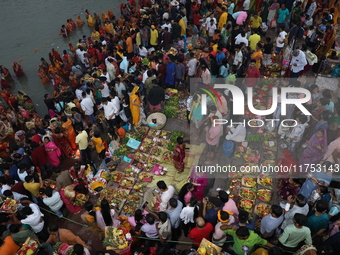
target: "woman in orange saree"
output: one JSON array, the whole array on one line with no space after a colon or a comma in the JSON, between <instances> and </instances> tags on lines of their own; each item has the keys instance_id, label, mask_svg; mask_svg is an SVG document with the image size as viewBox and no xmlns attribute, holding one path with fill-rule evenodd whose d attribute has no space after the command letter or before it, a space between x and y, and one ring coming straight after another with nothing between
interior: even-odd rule
<instances>
[{"instance_id":1,"label":"woman in orange saree","mask_svg":"<svg viewBox=\"0 0 340 255\"><path fill-rule=\"evenodd\" d=\"M50 78L48 76L42 68L43 67L39 66L38 71L38 75L40 78L43 84L46 84L50 82Z\"/></svg>"},{"instance_id":2,"label":"woman in orange saree","mask_svg":"<svg viewBox=\"0 0 340 255\"><path fill-rule=\"evenodd\" d=\"M75 30L76 29L76 25L72 18L69 19L71 26L72 24L72 29Z\"/></svg>"},{"instance_id":3,"label":"woman in orange saree","mask_svg":"<svg viewBox=\"0 0 340 255\"><path fill-rule=\"evenodd\" d=\"M69 32L73 31L73 27L69 19L67 19L66 24L66 26Z\"/></svg>"},{"instance_id":4,"label":"woman in orange saree","mask_svg":"<svg viewBox=\"0 0 340 255\"><path fill-rule=\"evenodd\" d=\"M102 21L104 24L107 20L108 22L109 17L108 16L105 12L102 12Z\"/></svg>"},{"instance_id":5,"label":"woman in orange saree","mask_svg":"<svg viewBox=\"0 0 340 255\"><path fill-rule=\"evenodd\" d=\"M111 10L108 10L108 15L110 20L114 20L115 18L115 17Z\"/></svg>"},{"instance_id":6,"label":"woman in orange saree","mask_svg":"<svg viewBox=\"0 0 340 255\"><path fill-rule=\"evenodd\" d=\"M77 25L78 27L82 27L83 26L83 22L80 17L79 14L76 19Z\"/></svg>"},{"instance_id":7,"label":"woman in orange saree","mask_svg":"<svg viewBox=\"0 0 340 255\"><path fill-rule=\"evenodd\" d=\"M62 123L62 127L64 131L64 133L70 143L72 149L75 150L77 148L77 144L75 143L76 137L76 135L74 129L72 125L72 121L71 119L66 117L67 116L62 116L61 119Z\"/></svg>"},{"instance_id":8,"label":"woman in orange saree","mask_svg":"<svg viewBox=\"0 0 340 255\"><path fill-rule=\"evenodd\" d=\"M256 49L251 56L251 59L255 59L256 61L256 68L260 68L261 66L261 62L263 58L263 54L261 50L262 45L259 42L256 47Z\"/></svg>"}]
</instances>

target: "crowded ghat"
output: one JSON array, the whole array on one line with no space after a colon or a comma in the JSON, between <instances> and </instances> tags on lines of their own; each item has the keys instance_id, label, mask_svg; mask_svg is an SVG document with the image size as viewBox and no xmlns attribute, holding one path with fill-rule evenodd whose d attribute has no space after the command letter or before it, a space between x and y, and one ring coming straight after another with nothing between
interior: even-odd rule
<instances>
[{"instance_id":1,"label":"crowded ghat","mask_svg":"<svg viewBox=\"0 0 340 255\"><path fill-rule=\"evenodd\" d=\"M35 64L41 83L33 86L53 86L55 92L42 95L45 105L38 106L22 89L15 92L11 89L14 80L25 76L25 62L13 62L12 67L1 65L0 160L0 255L102 255L111 254L134 255L284 255L340 254L340 181L338 177L340 158L340 68L338 34L339 1L217 0L172 0L132 0L119 6L121 15L117 18L110 9L96 14L86 10L60 26L59 36L65 38L86 25L92 32L58 49L53 48Z\"/></svg>"}]
</instances>

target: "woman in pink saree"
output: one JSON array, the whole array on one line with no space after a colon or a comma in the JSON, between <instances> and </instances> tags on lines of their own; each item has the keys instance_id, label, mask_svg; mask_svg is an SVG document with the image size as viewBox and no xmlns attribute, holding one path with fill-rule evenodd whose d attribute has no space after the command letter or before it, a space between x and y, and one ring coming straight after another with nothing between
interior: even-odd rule
<instances>
[{"instance_id":1,"label":"woman in pink saree","mask_svg":"<svg viewBox=\"0 0 340 255\"><path fill-rule=\"evenodd\" d=\"M59 148L58 148L54 142L50 141L51 140L47 137L44 138L44 143L45 149L48 155L49 163L50 163L52 167L58 167L60 163L60 161L59 157L61 156L61 152Z\"/></svg>"},{"instance_id":2,"label":"woman in pink saree","mask_svg":"<svg viewBox=\"0 0 340 255\"><path fill-rule=\"evenodd\" d=\"M208 183L206 173L202 172L197 172L194 167L193 169L189 178L190 178L190 182L194 185L194 189L191 191L194 196L196 197L197 201L203 200L205 192L204 191L206 185L207 187Z\"/></svg>"},{"instance_id":3,"label":"woman in pink saree","mask_svg":"<svg viewBox=\"0 0 340 255\"><path fill-rule=\"evenodd\" d=\"M304 151L301 158L300 157L299 163L302 167L303 170L306 170L307 165L320 163L321 159L322 159L326 152L328 147L327 144L327 134L325 129L321 128L312 136L308 143L307 147Z\"/></svg>"}]
</instances>

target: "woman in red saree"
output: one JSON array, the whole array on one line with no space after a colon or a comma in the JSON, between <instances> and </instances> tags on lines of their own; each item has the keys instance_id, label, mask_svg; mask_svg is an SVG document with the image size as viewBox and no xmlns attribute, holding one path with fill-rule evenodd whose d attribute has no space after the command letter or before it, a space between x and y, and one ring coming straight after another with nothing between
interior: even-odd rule
<instances>
[{"instance_id":1,"label":"woman in red saree","mask_svg":"<svg viewBox=\"0 0 340 255\"><path fill-rule=\"evenodd\" d=\"M73 64L73 60L70 54L69 53L68 55L66 50L63 51L63 57L62 55L63 61L63 62L67 67L68 71L69 70L72 68Z\"/></svg>"},{"instance_id":2,"label":"woman in red saree","mask_svg":"<svg viewBox=\"0 0 340 255\"><path fill-rule=\"evenodd\" d=\"M61 156L64 157L71 157L73 153L69 140L67 138L62 132L60 127L56 127L53 133L52 137L55 144L57 145L61 152Z\"/></svg>"},{"instance_id":3,"label":"woman in red saree","mask_svg":"<svg viewBox=\"0 0 340 255\"><path fill-rule=\"evenodd\" d=\"M0 67L1 80L1 84L2 88L11 88L12 86L12 85L9 81L13 80L12 79L12 77L10 73L7 68L2 65Z\"/></svg>"},{"instance_id":4,"label":"woman in red saree","mask_svg":"<svg viewBox=\"0 0 340 255\"><path fill-rule=\"evenodd\" d=\"M13 62L12 64L13 70L17 77L20 77L24 75L25 74L23 70L23 67L19 64L17 62Z\"/></svg>"},{"instance_id":5,"label":"woman in red saree","mask_svg":"<svg viewBox=\"0 0 340 255\"><path fill-rule=\"evenodd\" d=\"M185 163L184 165L185 153L185 144L182 137L178 137L177 139L177 143L178 143L175 147L173 159L174 165L178 173L182 173L184 171Z\"/></svg>"},{"instance_id":6,"label":"woman in red saree","mask_svg":"<svg viewBox=\"0 0 340 255\"><path fill-rule=\"evenodd\" d=\"M52 167L58 167L60 163L60 161L59 157L61 156L61 152L59 148L58 148L54 142L50 141L51 140L47 137L44 138L44 143L45 149L48 155L49 163L50 163Z\"/></svg>"},{"instance_id":7,"label":"woman in red saree","mask_svg":"<svg viewBox=\"0 0 340 255\"><path fill-rule=\"evenodd\" d=\"M83 188L80 184L75 183L64 187L60 190L60 196L66 207L72 214L76 214L80 212L82 210L82 206L86 201L86 196L80 192L84 191L83 190Z\"/></svg>"},{"instance_id":8,"label":"woman in red saree","mask_svg":"<svg viewBox=\"0 0 340 255\"><path fill-rule=\"evenodd\" d=\"M60 55L58 51L56 51L53 47L52 50L52 54L56 60L59 60L57 61L62 62L61 56Z\"/></svg>"}]
</instances>

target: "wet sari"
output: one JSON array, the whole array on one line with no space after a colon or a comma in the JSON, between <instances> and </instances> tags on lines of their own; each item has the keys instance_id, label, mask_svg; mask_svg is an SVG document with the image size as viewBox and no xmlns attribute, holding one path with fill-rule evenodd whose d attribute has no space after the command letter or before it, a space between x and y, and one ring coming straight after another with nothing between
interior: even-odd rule
<instances>
[{"instance_id":1,"label":"wet sari","mask_svg":"<svg viewBox=\"0 0 340 255\"><path fill-rule=\"evenodd\" d=\"M107 21L109 19L108 15L104 12L102 12L102 19L103 23Z\"/></svg>"},{"instance_id":2,"label":"wet sari","mask_svg":"<svg viewBox=\"0 0 340 255\"><path fill-rule=\"evenodd\" d=\"M75 150L77 148L77 144L75 143L76 137L76 135L74 129L72 125L72 120L70 119L68 119L66 123L65 121L62 125L62 127L65 131L65 134L70 144L72 149Z\"/></svg>"},{"instance_id":3,"label":"wet sari","mask_svg":"<svg viewBox=\"0 0 340 255\"><path fill-rule=\"evenodd\" d=\"M184 165L185 153L185 149L182 145L178 144L175 148L174 150L174 154L173 158L174 166L179 173L182 173L184 171L185 163Z\"/></svg>"},{"instance_id":4,"label":"wet sari","mask_svg":"<svg viewBox=\"0 0 340 255\"><path fill-rule=\"evenodd\" d=\"M92 16L89 14L87 20L88 24L89 25L87 26L94 27L95 23Z\"/></svg>"},{"instance_id":5,"label":"wet sari","mask_svg":"<svg viewBox=\"0 0 340 255\"><path fill-rule=\"evenodd\" d=\"M115 17L112 11L110 10L108 10L108 16L110 20L113 20Z\"/></svg>"},{"instance_id":6,"label":"wet sari","mask_svg":"<svg viewBox=\"0 0 340 255\"><path fill-rule=\"evenodd\" d=\"M130 108L132 116L132 124L137 126L140 120L140 110L138 106L134 105L133 104L133 103L139 105L141 104L141 101L139 95L137 94L139 90L139 87L137 86L135 86L130 95Z\"/></svg>"},{"instance_id":7,"label":"wet sari","mask_svg":"<svg viewBox=\"0 0 340 255\"><path fill-rule=\"evenodd\" d=\"M72 18L70 18L69 21L72 27L72 30L75 30L76 29L76 25Z\"/></svg>"},{"instance_id":8,"label":"wet sari","mask_svg":"<svg viewBox=\"0 0 340 255\"><path fill-rule=\"evenodd\" d=\"M77 16L76 20L77 24L78 27L82 27L83 26L83 22L80 17L81 16Z\"/></svg>"},{"instance_id":9,"label":"wet sari","mask_svg":"<svg viewBox=\"0 0 340 255\"><path fill-rule=\"evenodd\" d=\"M23 76L25 74L23 70L23 67L19 64L17 62L13 62L12 64L13 70L16 76L19 77Z\"/></svg>"},{"instance_id":10,"label":"wet sari","mask_svg":"<svg viewBox=\"0 0 340 255\"><path fill-rule=\"evenodd\" d=\"M54 58L60 62L62 62L62 59L58 51L56 51L53 47L52 50L52 54Z\"/></svg>"},{"instance_id":11,"label":"wet sari","mask_svg":"<svg viewBox=\"0 0 340 255\"><path fill-rule=\"evenodd\" d=\"M46 73L40 68L38 70L38 75L41 80L43 84L46 84L50 82L50 79Z\"/></svg>"}]
</instances>

